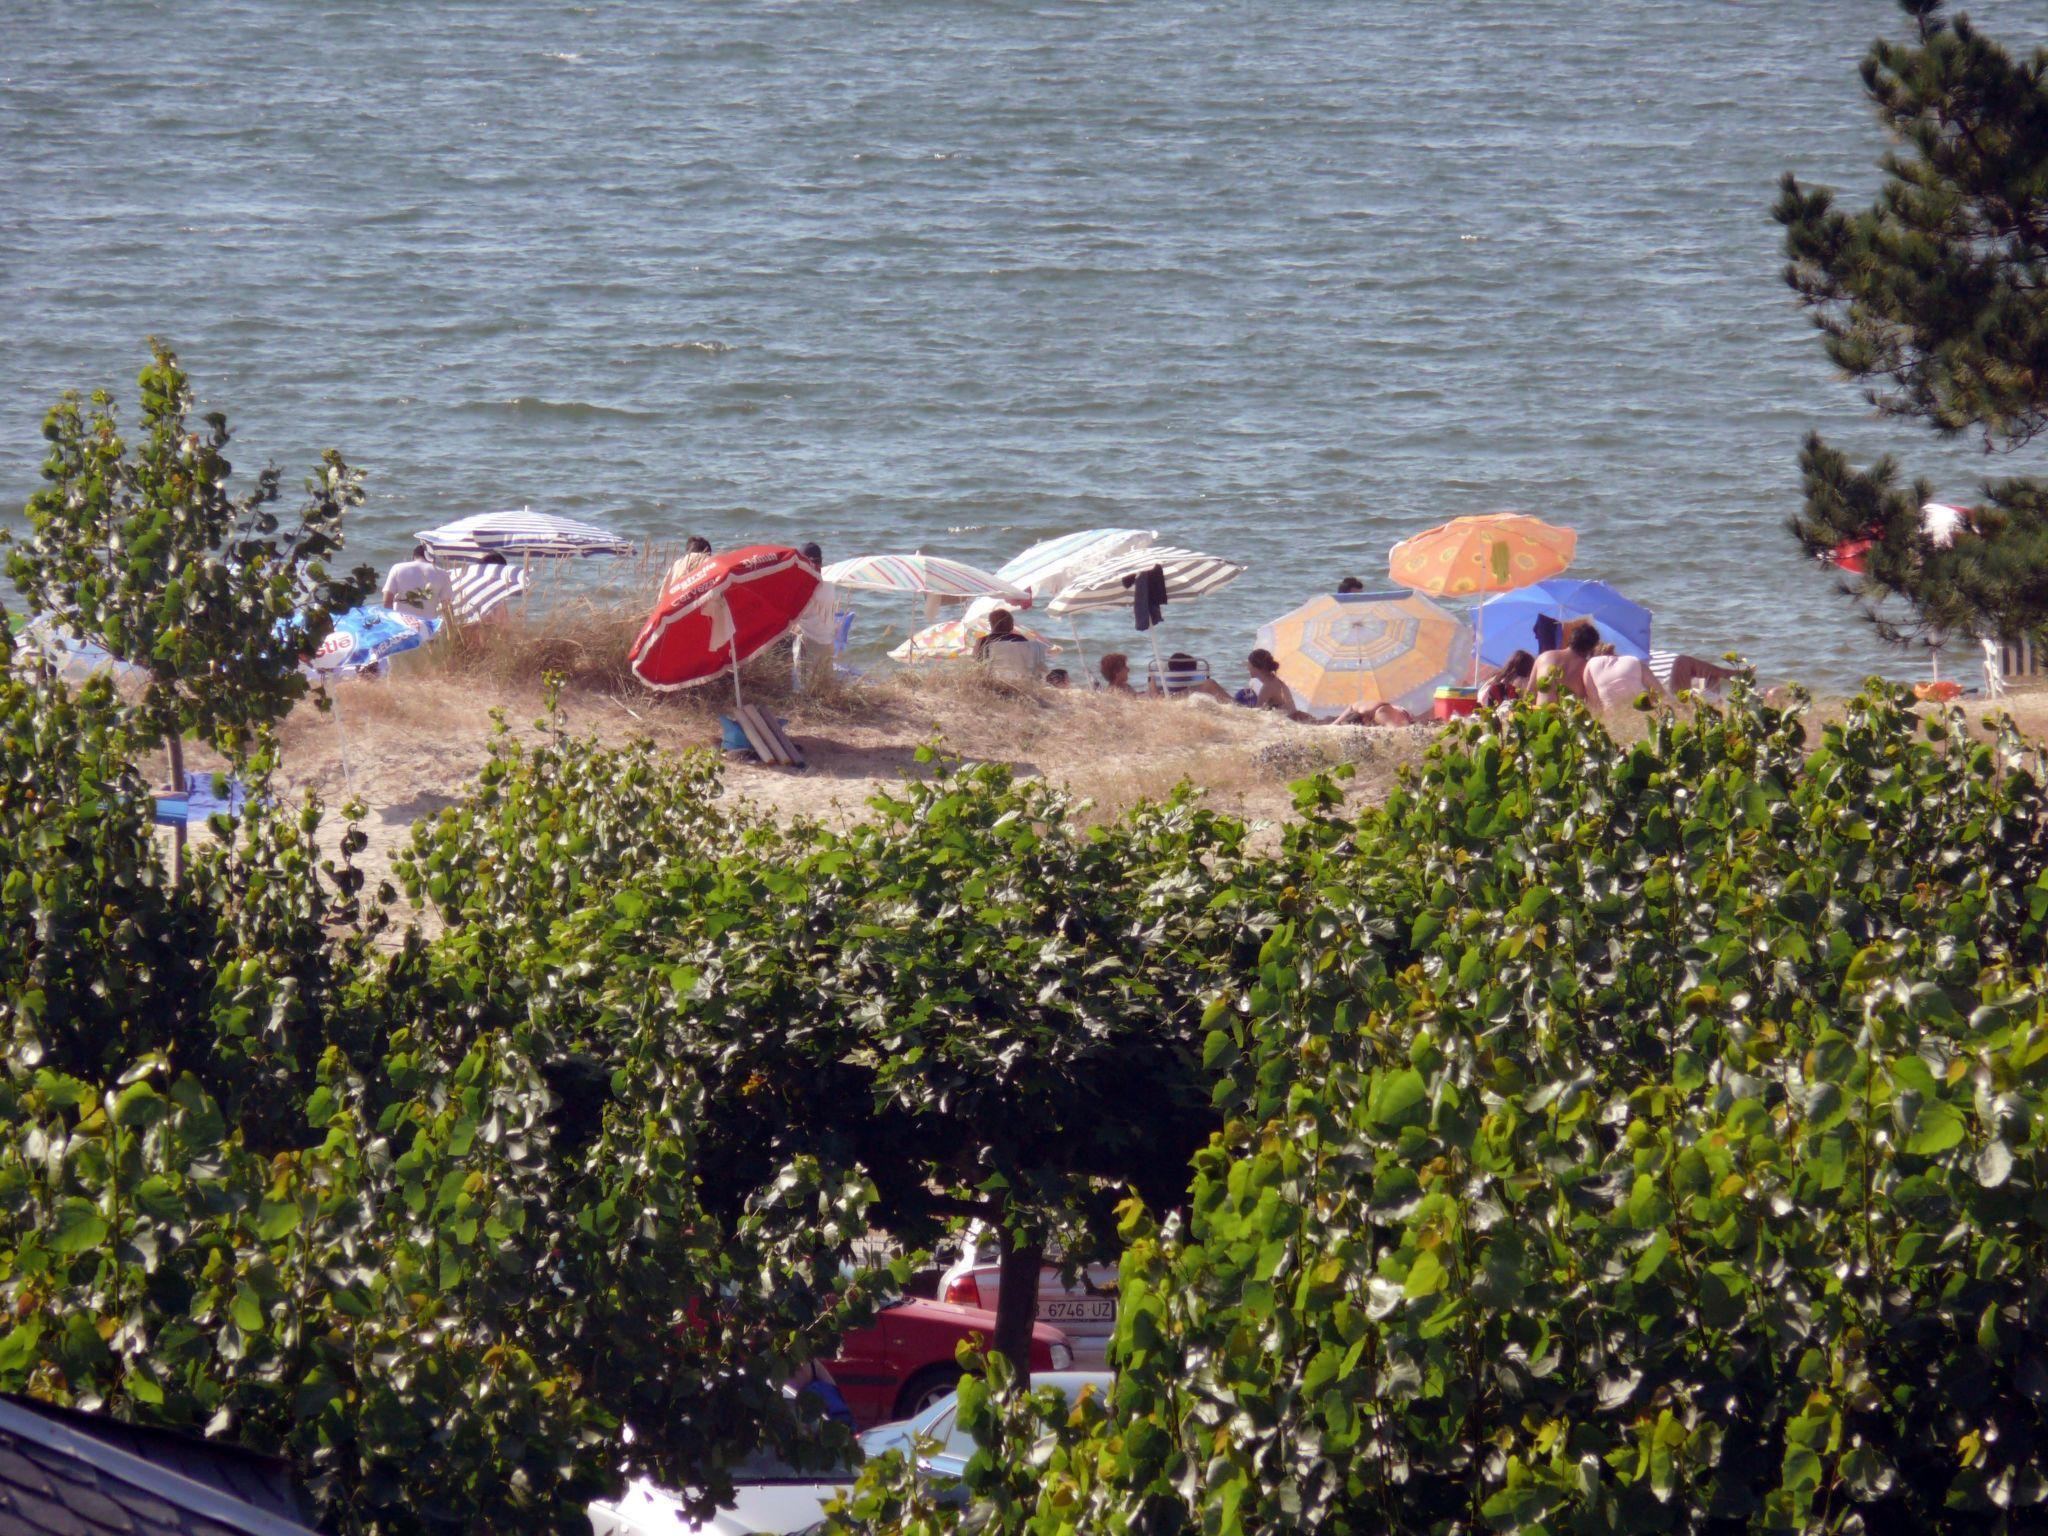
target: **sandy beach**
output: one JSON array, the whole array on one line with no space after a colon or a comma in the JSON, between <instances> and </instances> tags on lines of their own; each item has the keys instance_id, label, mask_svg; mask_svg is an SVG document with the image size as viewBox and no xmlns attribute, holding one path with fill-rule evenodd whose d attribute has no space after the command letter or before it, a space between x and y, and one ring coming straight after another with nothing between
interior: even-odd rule
<instances>
[{"instance_id":1,"label":"sandy beach","mask_svg":"<svg viewBox=\"0 0 2048 1536\"><path fill-rule=\"evenodd\" d=\"M1290 783L1319 769L1351 764L1348 796L1365 802L1385 798L1404 766L1420 762L1440 727L1431 721L1404 728L1341 728L1300 724L1277 714L1196 700L1168 701L1091 691L1007 688L963 668L904 672L865 686L839 687L811 697L778 696L773 705L810 759L805 771L769 767L742 755L726 755L725 790L780 818L852 819L874 793L925 771L918 749L933 744L975 761L998 761L1065 786L1104 816L1189 782L1219 808L1246 817L1270 835L1293 814ZM347 680L331 687L332 712L302 703L282 729L280 788L291 797L313 789L329 807L328 835L340 824L338 810L352 796L366 804L364 865L374 879L386 875L416 823L456 803L487 757L497 711L516 734L533 739L545 705L539 685L482 678L408 659L391 677ZM617 743L643 738L675 753L717 748L719 711L730 706L730 692L716 687L665 696L568 685L559 696L559 717L569 730ZM2030 738L2048 736L2048 690L2015 691L2002 705ZM1812 705L1815 718L1824 718L1842 702L1825 696ZM1972 721L1989 711L1983 700L1965 700ZM1613 723L1619 732L1641 729L1633 719Z\"/></svg>"},{"instance_id":2,"label":"sandy beach","mask_svg":"<svg viewBox=\"0 0 2048 1536\"><path fill-rule=\"evenodd\" d=\"M1085 691L1004 688L971 674L928 671L774 704L810 760L806 771L772 768L738 755L727 760L726 789L781 817L851 818L874 792L922 771L917 750L932 743L976 761L999 761L1066 786L1107 814L1187 781L1203 789L1218 807L1275 825L1292 813L1288 783L1319 768L1354 763L1353 795L1382 797L1402 765L1419 760L1434 732L1428 724L1401 729L1341 729L1298 724L1275 714L1195 700L1164 701ZM402 666L392 677L336 684L330 714L303 703L283 728L281 788L293 796L310 787L335 811L353 794L367 804L365 868L382 876L416 822L454 803L486 758L497 710L515 731L531 735L544 707L540 688ZM716 747L718 707L730 704L730 691L713 688L663 697L570 687L562 692L558 712L570 730L616 742L644 738L674 752Z\"/></svg>"}]
</instances>

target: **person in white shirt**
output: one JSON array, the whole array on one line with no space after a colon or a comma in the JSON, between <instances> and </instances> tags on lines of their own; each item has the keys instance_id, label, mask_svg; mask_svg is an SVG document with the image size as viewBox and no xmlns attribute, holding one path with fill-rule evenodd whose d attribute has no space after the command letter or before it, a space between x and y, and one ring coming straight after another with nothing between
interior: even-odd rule
<instances>
[{"instance_id":1,"label":"person in white shirt","mask_svg":"<svg viewBox=\"0 0 2048 1536\"><path fill-rule=\"evenodd\" d=\"M395 564L386 575L381 590L383 606L422 618L443 619L452 601L452 582L449 573L431 563L425 545L416 545L410 559Z\"/></svg>"},{"instance_id":2,"label":"person in white shirt","mask_svg":"<svg viewBox=\"0 0 2048 1536\"><path fill-rule=\"evenodd\" d=\"M1597 713L1603 714L1631 708L1638 697L1646 694L1655 699L1662 696L1662 689L1644 661L1636 657L1616 655L1611 644L1601 645L1585 663L1582 675L1586 702Z\"/></svg>"},{"instance_id":3,"label":"person in white shirt","mask_svg":"<svg viewBox=\"0 0 2048 1536\"><path fill-rule=\"evenodd\" d=\"M821 580L809 600L792 625L795 684L799 691L807 691L830 672L833 663L837 606L836 585ZM822 551L816 542L801 545L799 552L815 568L823 570Z\"/></svg>"}]
</instances>

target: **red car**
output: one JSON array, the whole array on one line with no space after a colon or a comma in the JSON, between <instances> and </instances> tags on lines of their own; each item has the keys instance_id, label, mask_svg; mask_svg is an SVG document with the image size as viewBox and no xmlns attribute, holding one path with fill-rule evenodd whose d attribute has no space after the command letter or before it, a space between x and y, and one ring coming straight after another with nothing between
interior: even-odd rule
<instances>
[{"instance_id":1,"label":"red car","mask_svg":"<svg viewBox=\"0 0 2048 1536\"><path fill-rule=\"evenodd\" d=\"M839 1355L828 1366L860 1428L908 1417L955 1388L961 1373L955 1358L956 1345L964 1338L992 1339L997 1317L991 1311L924 1298L903 1298L883 1306L872 1325L845 1335ZM1033 1328L1030 1363L1034 1371L1069 1370L1073 1357L1070 1342L1061 1330L1038 1322Z\"/></svg>"}]
</instances>

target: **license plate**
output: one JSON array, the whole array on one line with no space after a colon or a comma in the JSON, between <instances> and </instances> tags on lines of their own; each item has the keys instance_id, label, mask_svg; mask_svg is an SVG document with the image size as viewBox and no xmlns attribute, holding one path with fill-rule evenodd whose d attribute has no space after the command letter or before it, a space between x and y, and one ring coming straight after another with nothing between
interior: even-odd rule
<instances>
[{"instance_id":1,"label":"license plate","mask_svg":"<svg viewBox=\"0 0 2048 1536\"><path fill-rule=\"evenodd\" d=\"M1096 1321L1112 1321L1115 1313L1115 1301L1109 1297L1062 1300L1052 1300L1042 1303L1041 1318L1049 1323Z\"/></svg>"}]
</instances>

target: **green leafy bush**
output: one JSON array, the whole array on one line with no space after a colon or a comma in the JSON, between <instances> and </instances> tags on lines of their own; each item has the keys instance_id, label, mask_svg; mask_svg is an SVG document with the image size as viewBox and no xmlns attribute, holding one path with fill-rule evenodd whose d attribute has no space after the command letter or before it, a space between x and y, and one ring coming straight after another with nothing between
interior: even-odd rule
<instances>
[{"instance_id":1,"label":"green leafy bush","mask_svg":"<svg viewBox=\"0 0 2048 1536\"><path fill-rule=\"evenodd\" d=\"M695 1141L704 1098L689 1075L659 1069L649 1043L597 1070L595 1096L521 1010L486 1006L494 977L465 943L385 934L348 860L361 834L346 828L334 860L318 854L319 806L257 808L198 855L189 880L172 885L151 835L149 796L130 765L130 716L101 682L73 694L44 671L23 666L0 678L0 1014L6 1026L0 1096L0 1387L219 1436L290 1456L334 1531L577 1529L587 1503L641 1472L714 1501L732 1461L764 1442L818 1438L779 1384L865 1304L839 1267L866 1226L867 1184L792 1157L712 1213L701 1199Z\"/></svg>"},{"instance_id":2,"label":"green leafy bush","mask_svg":"<svg viewBox=\"0 0 2048 1536\"><path fill-rule=\"evenodd\" d=\"M978 1520L991 1529L1054 1531L2021 1531L2039 1526L2048 1371L2048 1028L2039 981L2047 903L2039 787L2016 747L1917 722L1894 693L1873 690L1809 745L1798 717L1747 698L1618 744L1579 711L1544 708L1456 732L1388 805L1349 822L1322 789L1264 888L1273 919L1255 968L1230 978L1211 1007L1208 1057L1224 1068L1228 1126L1197 1159L1186 1208L1159 1222L1130 1207L1110 1412L1041 1428L1027 1455L1043 1475L1027 1501L980 1473Z\"/></svg>"},{"instance_id":3,"label":"green leafy bush","mask_svg":"<svg viewBox=\"0 0 2048 1536\"><path fill-rule=\"evenodd\" d=\"M1205 970L1216 923L1208 902L1242 860L1243 829L1178 798L1102 827L1083 827L1063 794L996 768L938 764L932 776L872 801L870 816L843 830L805 822L782 829L714 802L715 766L567 738L552 717L532 746L503 733L475 794L420 833L399 871L411 893L436 902L451 931L444 947L477 957L485 1008L518 1011L562 1061L634 1059L701 1084L705 1107L697 1148L707 1202L722 1210L792 1157L861 1170L878 1188L876 1218L900 1244L926 1244L958 1217L985 1218L1027 1281L1006 1288L999 1336L1025 1348L1042 1246L1057 1239L1073 1261L1114 1243L1114 1205L1130 1187L1169 1200L1185 1187L1187 1159L1216 1123L1198 1056Z\"/></svg>"}]
</instances>

